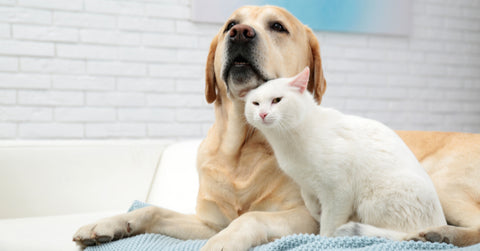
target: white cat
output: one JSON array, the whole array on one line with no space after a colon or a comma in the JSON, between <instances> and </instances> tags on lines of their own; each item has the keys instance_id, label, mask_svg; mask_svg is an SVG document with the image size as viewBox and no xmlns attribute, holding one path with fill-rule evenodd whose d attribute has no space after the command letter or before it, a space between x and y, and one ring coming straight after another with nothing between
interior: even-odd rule
<instances>
[{"instance_id":1,"label":"white cat","mask_svg":"<svg viewBox=\"0 0 480 251\"><path fill-rule=\"evenodd\" d=\"M380 234L370 225L385 229L395 230L390 233L407 232L446 224L441 205L432 182L413 154L400 138L391 129L376 121L355 116L342 114L338 111L317 105L312 95L306 89L309 77L309 67L293 78L283 78L272 80L249 92L246 97L245 115L248 122L262 132L272 147L281 169L298 183L301 189L303 198L309 211L320 223L320 236L333 236L338 228L350 221L365 223L364 230L370 231L358 233L359 224L352 223L342 226L343 230L353 234L378 235L394 239L401 239L403 235L392 236L387 233Z\"/></svg>"}]
</instances>

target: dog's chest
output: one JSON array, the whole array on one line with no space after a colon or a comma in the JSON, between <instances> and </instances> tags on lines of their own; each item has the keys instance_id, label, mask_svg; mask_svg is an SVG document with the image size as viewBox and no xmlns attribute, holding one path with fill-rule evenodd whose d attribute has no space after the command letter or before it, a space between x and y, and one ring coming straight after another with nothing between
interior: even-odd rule
<instances>
[{"instance_id":1,"label":"dog's chest","mask_svg":"<svg viewBox=\"0 0 480 251\"><path fill-rule=\"evenodd\" d=\"M200 149L198 165L200 180L199 203L206 202L210 205L214 204L225 217L232 220L249 211L271 211L286 210L303 205L298 186L279 168L270 146L262 135L255 131L241 144L233 148L231 140L227 147L219 141L207 148ZM215 144L219 147L211 147ZM223 141L228 140L223 137Z\"/></svg>"},{"instance_id":2,"label":"dog's chest","mask_svg":"<svg viewBox=\"0 0 480 251\"><path fill-rule=\"evenodd\" d=\"M221 164L217 162L216 168L201 171L201 186L209 189L203 189L204 198L210 201L214 201L219 208L226 216L232 220L245 213L251 211L273 211L287 209L302 203L300 194L297 187L292 180L288 177L277 167L277 163L273 156L269 155L265 155L262 157L241 159L232 167L232 162L228 161Z\"/></svg>"}]
</instances>

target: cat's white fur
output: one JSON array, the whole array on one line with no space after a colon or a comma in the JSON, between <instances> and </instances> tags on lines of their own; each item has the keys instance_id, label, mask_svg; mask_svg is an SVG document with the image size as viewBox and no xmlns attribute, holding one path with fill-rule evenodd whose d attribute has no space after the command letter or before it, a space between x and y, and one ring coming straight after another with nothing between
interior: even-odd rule
<instances>
[{"instance_id":1,"label":"cat's white fur","mask_svg":"<svg viewBox=\"0 0 480 251\"><path fill-rule=\"evenodd\" d=\"M400 240L404 235L397 234L446 224L441 205L432 182L413 154L405 144L391 129L377 121L350 115L346 115L336 110L322 107L317 104L312 96L306 89L309 77L309 67L293 78L283 78L272 80L249 92L245 99L245 113L247 121L262 132L271 145L281 169L300 185L303 198L309 211L320 223L320 235L327 236L350 234L377 235ZM349 221L357 221L368 225L349 223ZM382 229L395 230L382 232ZM334 233L340 227L340 232Z\"/></svg>"}]
</instances>

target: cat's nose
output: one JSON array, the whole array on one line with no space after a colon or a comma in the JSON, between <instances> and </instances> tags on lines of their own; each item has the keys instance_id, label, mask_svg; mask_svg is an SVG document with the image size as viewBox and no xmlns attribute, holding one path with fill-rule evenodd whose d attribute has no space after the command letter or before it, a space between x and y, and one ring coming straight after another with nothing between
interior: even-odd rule
<instances>
[{"instance_id":1,"label":"cat's nose","mask_svg":"<svg viewBox=\"0 0 480 251\"><path fill-rule=\"evenodd\" d=\"M258 115L262 118L262 120L266 119L264 118L269 114L267 113L263 112Z\"/></svg>"}]
</instances>

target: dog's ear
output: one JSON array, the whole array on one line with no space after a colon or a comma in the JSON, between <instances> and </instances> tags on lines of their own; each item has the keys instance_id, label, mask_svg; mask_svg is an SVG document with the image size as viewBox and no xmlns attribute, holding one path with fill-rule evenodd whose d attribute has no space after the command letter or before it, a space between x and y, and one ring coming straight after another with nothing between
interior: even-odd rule
<instances>
[{"instance_id":1,"label":"dog's ear","mask_svg":"<svg viewBox=\"0 0 480 251\"><path fill-rule=\"evenodd\" d=\"M320 54L320 50L318 41L316 37L311 29L305 26L306 31L308 38L311 51L312 57L310 64L311 73L309 82L308 89L314 96L316 101L320 104L322 99L323 94L325 93L326 87L326 82L323 71L322 66Z\"/></svg>"},{"instance_id":2,"label":"dog's ear","mask_svg":"<svg viewBox=\"0 0 480 251\"><path fill-rule=\"evenodd\" d=\"M218 41L217 39L218 35L216 35L213 39L211 43L207 59L206 68L206 79L205 92L206 100L208 103L212 103L216 100L217 96L217 83L215 74L214 63L216 49Z\"/></svg>"}]
</instances>

